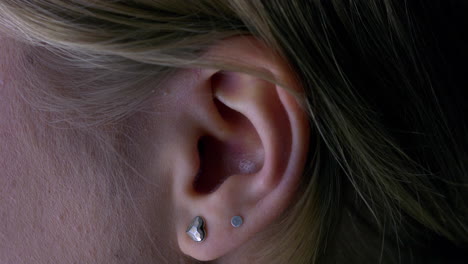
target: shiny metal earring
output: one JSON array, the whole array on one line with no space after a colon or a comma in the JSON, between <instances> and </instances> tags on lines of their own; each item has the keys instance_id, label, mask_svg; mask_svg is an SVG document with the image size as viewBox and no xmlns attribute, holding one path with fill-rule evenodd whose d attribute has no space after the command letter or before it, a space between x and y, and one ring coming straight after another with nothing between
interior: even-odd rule
<instances>
[{"instance_id":1,"label":"shiny metal earring","mask_svg":"<svg viewBox=\"0 0 468 264\"><path fill-rule=\"evenodd\" d=\"M233 217L232 217L231 221L231 225L236 228L241 226L243 223L243 218L240 216L235 216Z\"/></svg>"},{"instance_id":2,"label":"shiny metal earring","mask_svg":"<svg viewBox=\"0 0 468 264\"><path fill-rule=\"evenodd\" d=\"M200 216L196 216L188 227L186 231L187 235L193 240L196 242L201 242L205 239L206 235L205 227L205 223L204 219Z\"/></svg>"}]
</instances>

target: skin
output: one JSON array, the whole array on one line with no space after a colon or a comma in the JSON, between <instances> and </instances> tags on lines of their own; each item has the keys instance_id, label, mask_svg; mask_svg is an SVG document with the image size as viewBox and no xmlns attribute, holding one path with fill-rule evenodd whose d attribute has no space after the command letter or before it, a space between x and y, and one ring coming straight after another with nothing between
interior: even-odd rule
<instances>
[{"instance_id":1,"label":"skin","mask_svg":"<svg viewBox=\"0 0 468 264\"><path fill-rule=\"evenodd\" d=\"M189 263L190 258L217 263L257 262L254 257L262 244L261 231L266 230L292 202L305 165L309 134L307 116L291 95L274 84L250 75L213 69L180 69L157 85L153 83L142 84L160 87L148 101L145 109L124 120L96 127L80 128L61 122L61 112L40 111L52 89L74 88L71 80L92 78L94 74L66 69L54 55L42 49L28 47L3 36L0 40L0 75L2 79L0 91L0 212L0 243L0 263ZM287 63L254 38L240 36L224 40L211 47L207 54L216 56L228 54L227 59L244 61L269 70L279 82L296 91L300 90ZM194 243L185 233L186 225L199 213L209 222L208 237L203 243ZM247 220L241 228L234 229L228 222L234 212ZM37 101L42 90L47 97Z\"/></svg>"},{"instance_id":2,"label":"skin","mask_svg":"<svg viewBox=\"0 0 468 264\"><path fill-rule=\"evenodd\" d=\"M168 186L167 177L169 173L166 161L162 158L149 161L147 157L160 156L168 148L149 135L162 135L163 131L155 129L154 123L148 123L138 132L127 131L128 136L134 138L134 148L127 150L134 153L136 162L131 165L138 169L138 173L119 167L118 163L108 164L98 161L107 154L96 148L97 142L84 132L55 128L46 124L47 116L33 110L21 98L19 91L29 85L23 77L32 73L19 66L26 60L29 51L17 42L2 36L0 40L0 216L0 263L150 263L156 259L161 262L177 259L170 248L174 243L168 219L171 214L169 203L170 192L158 186ZM126 172L119 179L112 181L108 176L121 169ZM144 117L134 117L131 122L144 122ZM153 175L154 167L158 167L158 175ZM118 145L122 139L118 139L111 144ZM55 76L65 81L67 76ZM91 153L95 154L95 159L90 159ZM156 123L164 121L153 119ZM49 84L39 83L45 87Z\"/></svg>"}]
</instances>

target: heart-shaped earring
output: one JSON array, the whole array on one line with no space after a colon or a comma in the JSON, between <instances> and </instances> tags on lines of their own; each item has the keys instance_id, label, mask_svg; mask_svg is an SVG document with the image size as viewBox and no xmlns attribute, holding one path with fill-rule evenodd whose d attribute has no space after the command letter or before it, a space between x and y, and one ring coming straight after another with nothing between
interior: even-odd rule
<instances>
[{"instance_id":1,"label":"heart-shaped earring","mask_svg":"<svg viewBox=\"0 0 468 264\"><path fill-rule=\"evenodd\" d=\"M205 223L202 217L200 216L196 216L188 227L186 231L187 235L193 240L197 242L201 242L205 239L206 235L205 228Z\"/></svg>"}]
</instances>

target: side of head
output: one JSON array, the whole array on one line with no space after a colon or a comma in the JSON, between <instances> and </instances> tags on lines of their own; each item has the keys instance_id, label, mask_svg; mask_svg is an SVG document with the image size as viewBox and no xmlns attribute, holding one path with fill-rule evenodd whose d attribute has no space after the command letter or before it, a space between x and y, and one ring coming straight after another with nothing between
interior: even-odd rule
<instances>
[{"instance_id":1,"label":"side of head","mask_svg":"<svg viewBox=\"0 0 468 264\"><path fill-rule=\"evenodd\" d=\"M1 208L10 226L19 227L15 219L24 218L24 232L2 232L7 239L21 246L28 257L45 262L65 252L41 255L42 248L30 238L42 237L40 230L53 230L41 247L60 242L78 249L67 260L83 260L79 252L88 251L86 258L101 263L144 263L156 259L164 263L210 261L217 263L310 263L317 262L396 263L412 256L419 262L455 257L468 242L466 195L466 124L463 85L464 70L458 65L468 56L462 48L465 41L444 27L462 20L449 5L403 5L398 1L218 1L72 1L44 1L8 0L0 2L0 30L4 43L0 69L4 80L1 92L16 100L2 105L5 109L3 132L9 147L3 150L2 157L18 153L4 164L5 197L12 197ZM197 244L185 232L192 219L199 214L206 222L206 238ZM39 199L46 211L16 210L22 204L33 204ZM241 215L245 223L234 229L229 222L234 215ZM449 252L422 255L425 250L444 247L453 249ZM0 259L15 259L14 250L4 250Z\"/></svg>"}]
</instances>

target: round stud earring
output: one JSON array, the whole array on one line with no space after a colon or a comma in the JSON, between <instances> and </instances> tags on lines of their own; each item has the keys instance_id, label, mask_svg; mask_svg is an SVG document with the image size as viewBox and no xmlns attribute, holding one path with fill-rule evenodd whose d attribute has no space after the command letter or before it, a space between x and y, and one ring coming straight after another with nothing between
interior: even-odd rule
<instances>
[{"instance_id":1,"label":"round stud earring","mask_svg":"<svg viewBox=\"0 0 468 264\"><path fill-rule=\"evenodd\" d=\"M233 218L232 216L231 222L232 226L236 228L241 226L243 223L243 218L240 216L234 216Z\"/></svg>"},{"instance_id":2,"label":"round stud earring","mask_svg":"<svg viewBox=\"0 0 468 264\"><path fill-rule=\"evenodd\" d=\"M196 242L201 242L205 239L206 235L205 227L205 223L204 219L200 216L196 216L188 227L186 231L187 235L193 240Z\"/></svg>"}]
</instances>

